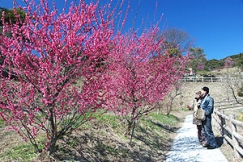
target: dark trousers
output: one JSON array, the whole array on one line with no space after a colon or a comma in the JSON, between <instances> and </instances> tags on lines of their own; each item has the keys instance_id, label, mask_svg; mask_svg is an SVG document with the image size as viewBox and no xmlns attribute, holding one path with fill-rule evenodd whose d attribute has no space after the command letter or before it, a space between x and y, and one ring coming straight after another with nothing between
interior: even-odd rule
<instances>
[{"instance_id":1,"label":"dark trousers","mask_svg":"<svg viewBox=\"0 0 243 162\"><path fill-rule=\"evenodd\" d=\"M206 140L208 145L212 146L213 147L218 147L217 142L216 142L214 134L212 129L211 120L211 116L206 116L205 122L204 120L202 124L202 127L203 125L202 129L205 135Z\"/></svg>"},{"instance_id":2,"label":"dark trousers","mask_svg":"<svg viewBox=\"0 0 243 162\"><path fill-rule=\"evenodd\" d=\"M202 142L206 142L205 134L204 134L203 130L203 126L201 125L197 125L197 130L198 132L197 133L199 142L202 143Z\"/></svg>"}]
</instances>

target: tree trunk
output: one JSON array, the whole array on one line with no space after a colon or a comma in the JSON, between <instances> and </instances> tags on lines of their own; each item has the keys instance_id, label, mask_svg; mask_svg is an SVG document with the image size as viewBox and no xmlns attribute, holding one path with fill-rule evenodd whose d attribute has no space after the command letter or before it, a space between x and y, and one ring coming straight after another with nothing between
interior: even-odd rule
<instances>
[{"instance_id":1,"label":"tree trunk","mask_svg":"<svg viewBox=\"0 0 243 162\"><path fill-rule=\"evenodd\" d=\"M49 155L53 154L56 150L56 146L57 138L53 138L50 143L50 145L48 149L48 155Z\"/></svg>"},{"instance_id":2,"label":"tree trunk","mask_svg":"<svg viewBox=\"0 0 243 162\"><path fill-rule=\"evenodd\" d=\"M48 155L50 155L55 152L57 139L58 139L57 136L57 128L56 124L54 120L54 114L52 109L50 109L50 112L51 114L49 118L49 123L51 130L52 135L51 133L51 139L48 149Z\"/></svg>"},{"instance_id":3,"label":"tree trunk","mask_svg":"<svg viewBox=\"0 0 243 162\"><path fill-rule=\"evenodd\" d=\"M132 133L130 139L130 146L131 144L134 133L135 126L136 122L133 122L132 127Z\"/></svg>"},{"instance_id":4,"label":"tree trunk","mask_svg":"<svg viewBox=\"0 0 243 162\"><path fill-rule=\"evenodd\" d=\"M128 121L127 128L125 134L125 136L130 136L131 135L132 123L131 121Z\"/></svg>"}]
</instances>

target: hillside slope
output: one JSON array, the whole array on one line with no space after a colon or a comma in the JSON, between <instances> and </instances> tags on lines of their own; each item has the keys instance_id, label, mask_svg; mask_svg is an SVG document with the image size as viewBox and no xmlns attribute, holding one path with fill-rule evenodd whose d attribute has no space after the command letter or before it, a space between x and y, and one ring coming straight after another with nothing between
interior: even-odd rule
<instances>
[{"instance_id":1,"label":"hillside slope","mask_svg":"<svg viewBox=\"0 0 243 162\"><path fill-rule=\"evenodd\" d=\"M174 110L178 108L186 108L187 105L191 105L194 99L195 95L195 93L199 91L205 86L209 87L210 91L210 95L214 98L215 102L219 102L228 98L228 94L230 99L231 98L233 97L232 94L226 84L221 82L185 82L183 83L182 83L178 92L181 92L181 94L176 97L173 103L173 110ZM167 100L168 98L164 99ZM173 93L175 93L174 90Z\"/></svg>"}]
</instances>

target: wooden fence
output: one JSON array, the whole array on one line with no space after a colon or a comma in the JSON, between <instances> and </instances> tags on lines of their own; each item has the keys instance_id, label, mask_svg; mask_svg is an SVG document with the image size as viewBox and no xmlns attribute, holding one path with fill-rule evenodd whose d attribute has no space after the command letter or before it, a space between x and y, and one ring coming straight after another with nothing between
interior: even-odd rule
<instances>
[{"instance_id":1,"label":"wooden fence","mask_svg":"<svg viewBox=\"0 0 243 162\"><path fill-rule=\"evenodd\" d=\"M214 76L208 76L192 75L187 75L183 76L180 80L182 82L216 82L233 81L237 81L242 80L243 73L239 74L241 75L236 74L232 74L227 76L228 75Z\"/></svg>"},{"instance_id":2,"label":"wooden fence","mask_svg":"<svg viewBox=\"0 0 243 162\"><path fill-rule=\"evenodd\" d=\"M217 77L213 76L209 77L201 76L185 76L181 78L180 81L183 82L223 82L224 79L225 81L225 77Z\"/></svg>"},{"instance_id":3,"label":"wooden fence","mask_svg":"<svg viewBox=\"0 0 243 162\"><path fill-rule=\"evenodd\" d=\"M219 132L222 138L223 137L224 138L224 142L226 142L231 146L234 151L234 154L235 158L239 159L243 159L243 122L236 120L235 114L224 113L230 109L243 109L243 105L241 105L241 108L238 104L239 107L235 107L236 105L236 103L232 104L234 103L232 101L227 103L214 104L217 105L218 105L219 109L216 105L215 109L213 115L214 122L213 123L216 128Z\"/></svg>"}]
</instances>

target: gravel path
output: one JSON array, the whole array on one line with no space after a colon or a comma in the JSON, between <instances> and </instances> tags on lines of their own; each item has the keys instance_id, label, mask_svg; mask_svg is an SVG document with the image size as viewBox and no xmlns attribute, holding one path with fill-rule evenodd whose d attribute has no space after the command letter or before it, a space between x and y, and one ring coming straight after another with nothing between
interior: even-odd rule
<instances>
[{"instance_id":1,"label":"gravel path","mask_svg":"<svg viewBox=\"0 0 243 162\"><path fill-rule=\"evenodd\" d=\"M192 115L188 115L185 120L183 126L176 132L178 133L175 139L170 152L167 154L167 158L165 162L228 162L224 155L222 153L219 148L210 150L201 146L197 138L197 132L196 125L192 124Z\"/></svg>"}]
</instances>

